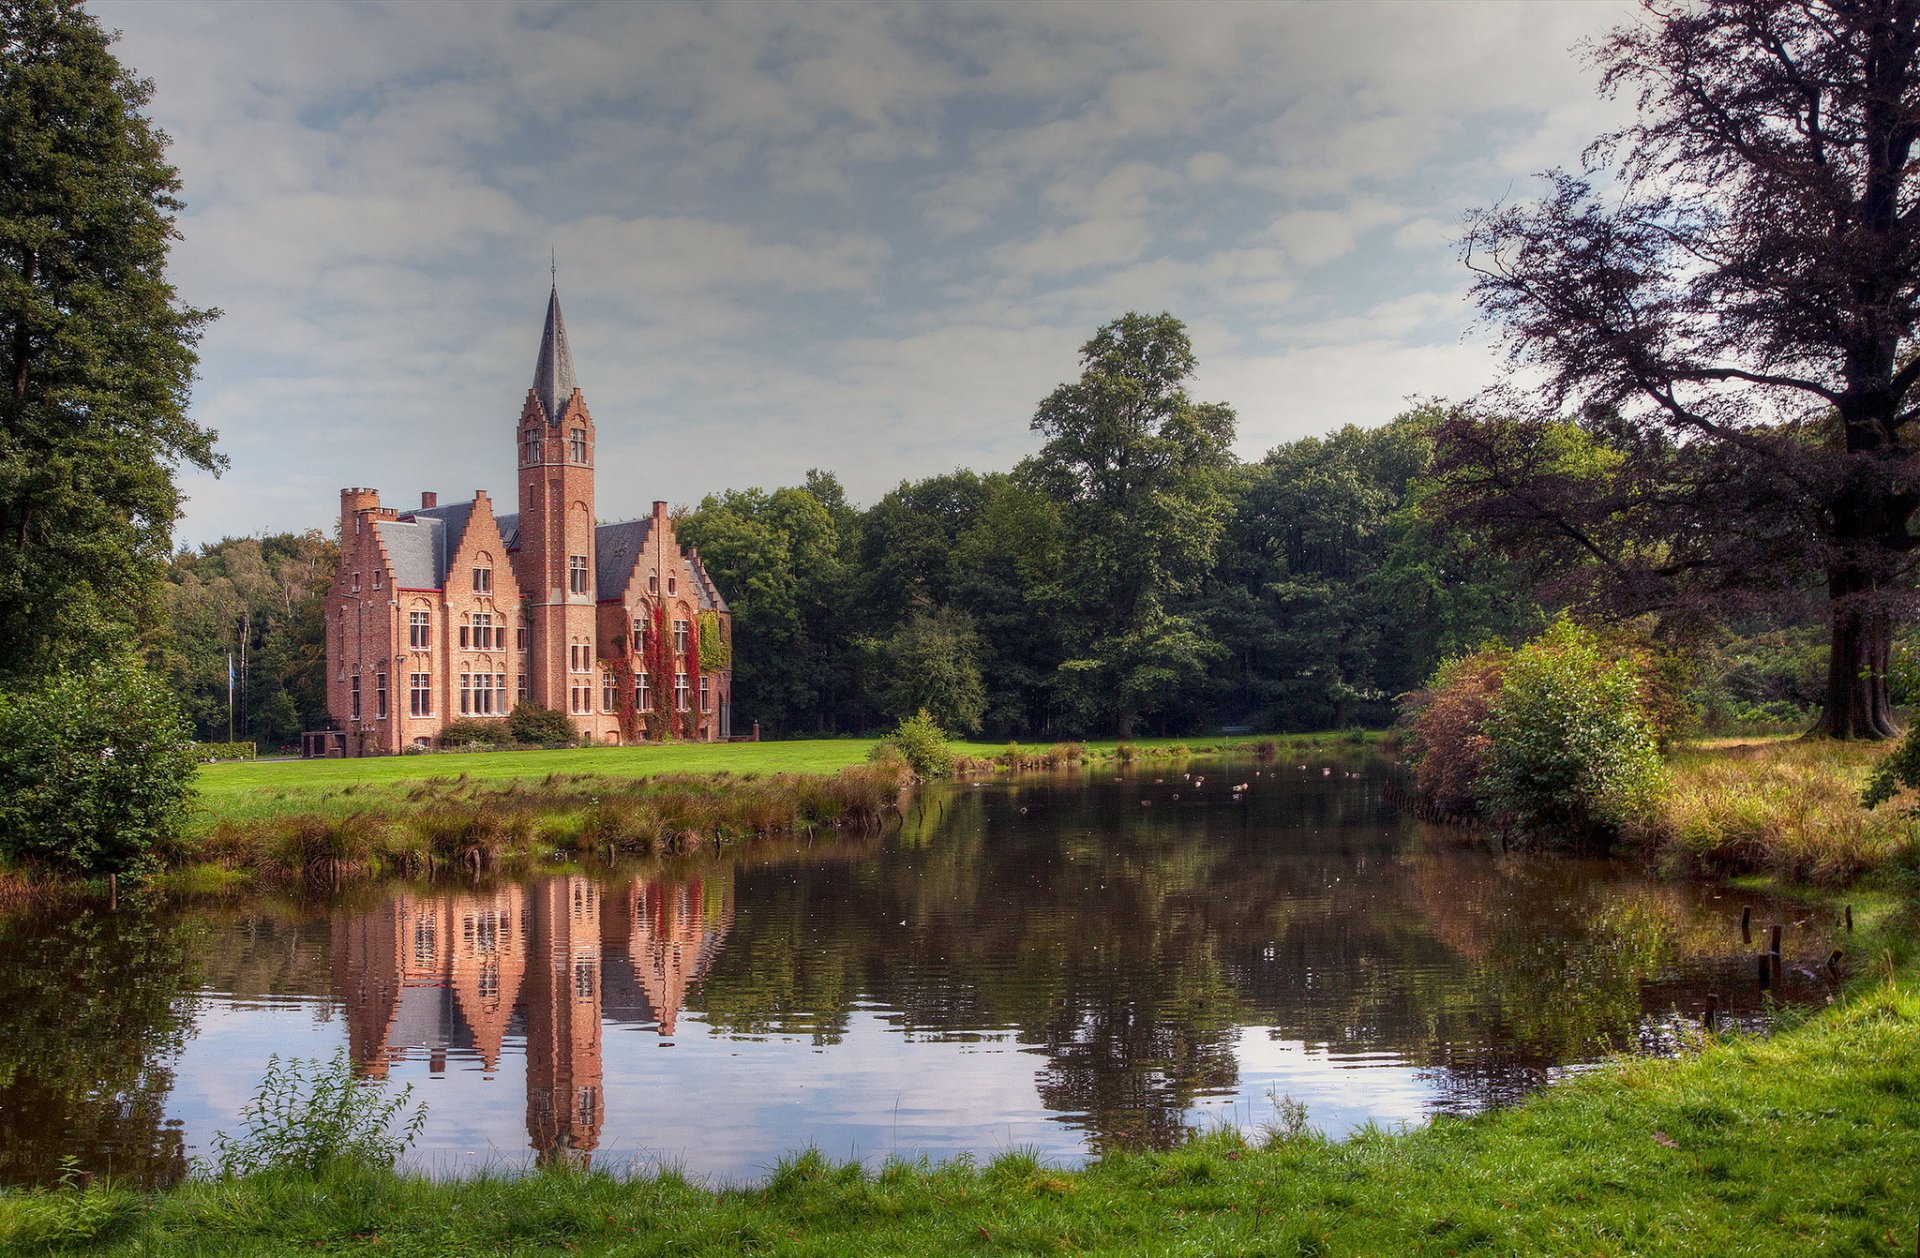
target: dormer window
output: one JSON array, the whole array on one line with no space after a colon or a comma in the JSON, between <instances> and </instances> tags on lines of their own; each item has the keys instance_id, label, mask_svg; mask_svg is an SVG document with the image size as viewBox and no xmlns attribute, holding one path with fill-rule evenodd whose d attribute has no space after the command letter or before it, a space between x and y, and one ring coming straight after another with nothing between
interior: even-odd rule
<instances>
[{"instance_id":1,"label":"dormer window","mask_svg":"<svg viewBox=\"0 0 1920 1258\"><path fill-rule=\"evenodd\" d=\"M587 463L587 448L586 433L584 428L574 428L570 430L569 445L569 457L574 463Z\"/></svg>"}]
</instances>

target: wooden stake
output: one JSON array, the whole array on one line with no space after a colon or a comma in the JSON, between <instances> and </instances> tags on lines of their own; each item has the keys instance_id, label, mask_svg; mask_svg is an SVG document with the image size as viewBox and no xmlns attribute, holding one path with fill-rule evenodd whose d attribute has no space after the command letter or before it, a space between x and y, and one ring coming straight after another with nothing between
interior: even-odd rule
<instances>
[{"instance_id":1,"label":"wooden stake","mask_svg":"<svg viewBox=\"0 0 1920 1258\"><path fill-rule=\"evenodd\" d=\"M1760 989L1765 990L1771 986L1771 969L1770 958L1765 954L1758 954L1757 959L1757 978Z\"/></svg>"},{"instance_id":2,"label":"wooden stake","mask_svg":"<svg viewBox=\"0 0 1920 1258\"><path fill-rule=\"evenodd\" d=\"M1751 944L1752 940L1751 931L1751 925L1752 907L1748 906L1743 906L1741 922L1741 930L1743 938L1743 943Z\"/></svg>"},{"instance_id":3,"label":"wooden stake","mask_svg":"<svg viewBox=\"0 0 1920 1258\"><path fill-rule=\"evenodd\" d=\"M1844 922L1847 933L1851 934L1854 929L1853 916L1851 904L1846 904L1844 912Z\"/></svg>"},{"instance_id":4,"label":"wooden stake","mask_svg":"<svg viewBox=\"0 0 1920 1258\"><path fill-rule=\"evenodd\" d=\"M1782 936L1782 925L1775 924L1771 927L1769 951L1776 964L1781 956Z\"/></svg>"}]
</instances>

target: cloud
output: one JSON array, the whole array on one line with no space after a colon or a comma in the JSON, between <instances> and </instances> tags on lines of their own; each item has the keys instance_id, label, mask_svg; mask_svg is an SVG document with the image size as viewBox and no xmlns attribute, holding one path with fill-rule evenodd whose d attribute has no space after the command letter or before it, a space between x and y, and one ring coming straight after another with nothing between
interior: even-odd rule
<instances>
[{"instance_id":1,"label":"cloud","mask_svg":"<svg viewBox=\"0 0 1920 1258\"><path fill-rule=\"evenodd\" d=\"M1492 377L1491 358L1462 339L1465 281L1449 243L1464 210L1525 191L1528 171L1577 158L1582 144L1619 117L1568 47L1634 11L1625 5L1159 5L425 6L398 4L97 3L91 9L127 34L119 53L158 85L152 110L172 136L188 205L173 271L185 300L227 310L205 339L195 412L219 428L234 468L223 482L190 476L186 538L326 523L337 486L394 474L511 490L510 428L532 368L551 250L607 465L636 502L797 478L810 464L842 468L858 494L954 466L1003 467L1032 447L1026 424L1040 396L1076 371L1075 349L1098 324L1127 309L1171 310L1195 330L1206 395L1238 406L1251 449L1320 424L1388 417L1404 395L1467 390Z\"/></svg>"}]
</instances>

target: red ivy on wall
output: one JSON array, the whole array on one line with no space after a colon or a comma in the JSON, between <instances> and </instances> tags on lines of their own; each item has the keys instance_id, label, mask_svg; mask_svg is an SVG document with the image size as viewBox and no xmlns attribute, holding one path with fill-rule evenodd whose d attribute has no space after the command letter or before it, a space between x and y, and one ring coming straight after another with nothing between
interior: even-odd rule
<instances>
[{"instance_id":1,"label":"red ivy on wall","mask_svg":"<svg viewBox=\"0 0 1920 1258\"><path fill-rule=\"evenodd\" d=\"M667 633L667 617L665 604L655 605L653 616L653 629L647 644L645 665L652 692L652 709L645 714L649 739L665 741L674 735L673 692L673 655L671 641Z\"/></svg>"}]
</instances>

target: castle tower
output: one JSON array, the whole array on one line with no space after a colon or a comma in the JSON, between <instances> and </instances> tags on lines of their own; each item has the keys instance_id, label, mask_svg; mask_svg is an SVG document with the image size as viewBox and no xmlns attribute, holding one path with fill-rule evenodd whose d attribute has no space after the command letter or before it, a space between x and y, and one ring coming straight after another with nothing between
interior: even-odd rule
<instances>
[{"instance_id":1,"label":"castle tower","mask_svg":"<svg viewBox=\"0 0 1920 1258\"><path fill-rule=\"evenodd\" d=\"M513 561L524 600L528 634L526 662L530 698L541 705L577 716L591 709L600 684L593 652L596 635L594 456L595 430L576 380L556 287L551 293L533 381L526 397L517 429L519 456L519 546Z\"/></svg>"}]
</instances>

